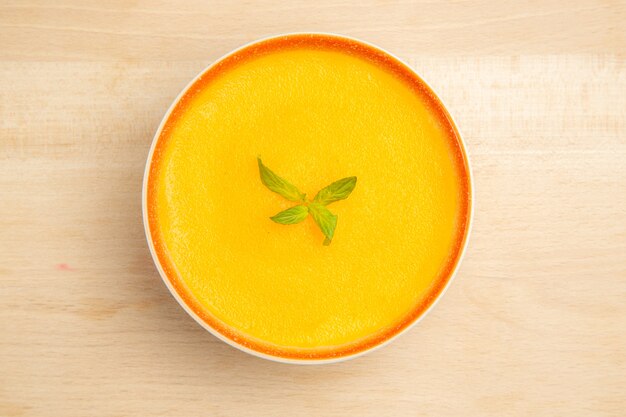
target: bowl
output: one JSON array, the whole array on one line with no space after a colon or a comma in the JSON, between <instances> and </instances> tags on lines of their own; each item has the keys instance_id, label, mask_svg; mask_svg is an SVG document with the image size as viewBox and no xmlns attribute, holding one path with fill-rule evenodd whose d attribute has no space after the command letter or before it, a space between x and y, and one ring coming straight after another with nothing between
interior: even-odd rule
<instances>
[{"instance_id":1,"label":"bowl","mask_svg":"<svg viewBox=\"0 0 626 417\"><path fill-rule=\"evenodd\" d=\"M406 332L424 318L446 291L457 271L468 243L473 215L473 184L469 158L462 139L457 127L443 102L436 96L431 87L401 60L383 49L366 42L345 36L325 33L292 33L269 37L252 42L228 53L206 68L188 84L174 101L164 116L155 134L148 156L143 180L142 201L143 219L147 242L154 262L163 281L175 299L189 315L205 329L222 341L242 351L258 357L283 363L304 364L322 364L338 362L357 357L381 348ZM408 77L421 84L440 106L456 136L466 171L467 179L467 210L462 239L455 257L451 263L441 284L424 305L398 328L373 342L355 349L343 351L339 354L320 355L319 357L285 355L257 348L252 344L231 334L201 311L185 293L180 284L172 280L173 268L156 245L151 229L149 191L149 180L157 146L168 121L179 104L190 90L194 88L202 77L220 64L260 46L287 40L310 39L313 38L330 40L334 42L345 42L346 46L364 48L396 65Z\"/></svg>"}]
</instances>

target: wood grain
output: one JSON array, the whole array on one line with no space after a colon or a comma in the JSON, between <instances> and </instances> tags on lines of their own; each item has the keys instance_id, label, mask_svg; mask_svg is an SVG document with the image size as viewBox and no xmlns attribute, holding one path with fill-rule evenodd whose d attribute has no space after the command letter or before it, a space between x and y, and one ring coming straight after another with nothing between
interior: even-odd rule
<instances>
[{"instance_id":1,"label":"wood grain","mask_svg":"<svg viewBox=\"0 0 626 417\"><path fill-rule=\"evenodd\" d=\"M626 3L606 1L496 2L344 2L236 3L116 1L3 1L0 5L0 360L0 416L170 415L261 416L427 415L432 416L622 416L626 407L626 60ZM143 169L151 138L166 108L187 81L214 59L242 43L270 33L312 29L341 32L377 43L407 60L446 101L465 136L474 167L476 194L475 225L469 249L456 281L434 311L420 325L388 347L352 362L320 367L299 367L276 364L250 357L216 340L188 318L167 292L150 259L141 224L140 195Z\"/></svg>"}]
</instances>

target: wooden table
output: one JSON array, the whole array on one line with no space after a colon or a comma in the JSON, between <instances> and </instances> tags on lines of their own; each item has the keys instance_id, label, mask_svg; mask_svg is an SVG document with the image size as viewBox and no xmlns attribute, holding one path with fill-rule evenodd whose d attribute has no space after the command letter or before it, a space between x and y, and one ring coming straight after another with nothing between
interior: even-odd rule
<instances>
[{"instance_id":1,"label":"wooden table","mask_svg":"<svg viewBox=\"0 0 626 417\"><path fill-rule=\"evenodd\" d=\"M241 2L186 1L176 4L154 1L2 0L0 12L0 416L374 416L623 416L626 412L626 23L625 1L437 2L339 1ZM193 76L218 57L241 44L269 34L304 30L330 31L355 36L376 43L405 59L432 84L457 118L473 160L476 194L475 223L469 249L456 281L438 306L420 325L388 347L352 362L318 367L283 366L243 354L212 337L183 312L162 284L148 252L141 221L140 192L145 159L154 131L171 101Z\"/></svg>"}]
</instances>

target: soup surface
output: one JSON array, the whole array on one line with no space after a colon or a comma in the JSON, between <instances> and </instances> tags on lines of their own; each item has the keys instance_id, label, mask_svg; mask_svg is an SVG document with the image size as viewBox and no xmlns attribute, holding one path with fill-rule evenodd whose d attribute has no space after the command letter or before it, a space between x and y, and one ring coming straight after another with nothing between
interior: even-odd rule
<instances>
[{"instance_id":1,"label":"soup surface","mask_svg":"<svg viewBox=\"0 0 626 417\"><path fill-rule=\"evenodd\" d=\"M253 350L280 357L320 359L342 356L362 351L393 336L419 317L443 290L458 261L467 233L471 200L468 167L459 135L442 104L422 81L397 60L374 48L349 39L323 35L295 35L264 40L233 53L201 75L174 106L159 134L149 167L146 205L149 231L158 261L173 289L198 317L223 336ZM331 245L324 246L322 233L310 217L296 225L280 225L269 218L295 204L268 190L260 181L256 156L261 156L264 164L312 198L319 189L343 177L357 176L358 184L348 199L327 206L339 218Z\"/></svg>"}]
</instances>

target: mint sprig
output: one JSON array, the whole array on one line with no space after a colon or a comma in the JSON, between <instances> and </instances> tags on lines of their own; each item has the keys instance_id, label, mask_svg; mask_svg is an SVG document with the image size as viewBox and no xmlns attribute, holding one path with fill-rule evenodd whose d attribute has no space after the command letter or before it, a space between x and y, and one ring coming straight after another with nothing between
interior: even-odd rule
<instances>
[{"instance_id":1,"label":"mint sprig","mask_svg":"<svg viewBox=\"0 0 626 417\"><path fill-rule=\"evenodd\" d=\"M272 191L282 196L288 200L301 203L269 218L276 223L287 225L300 223L310 214L313 219L325 236L324 245L329 245L333 238L337 223L338 216L329 211L326 206L334 202L348 198L356 186L357 178L353 176L338 180L320 190L312 201L306 200L306 194L300 192L296 187L267 168L259 157L258 164L261 182Z\"/></svg>"}]
</instances>

